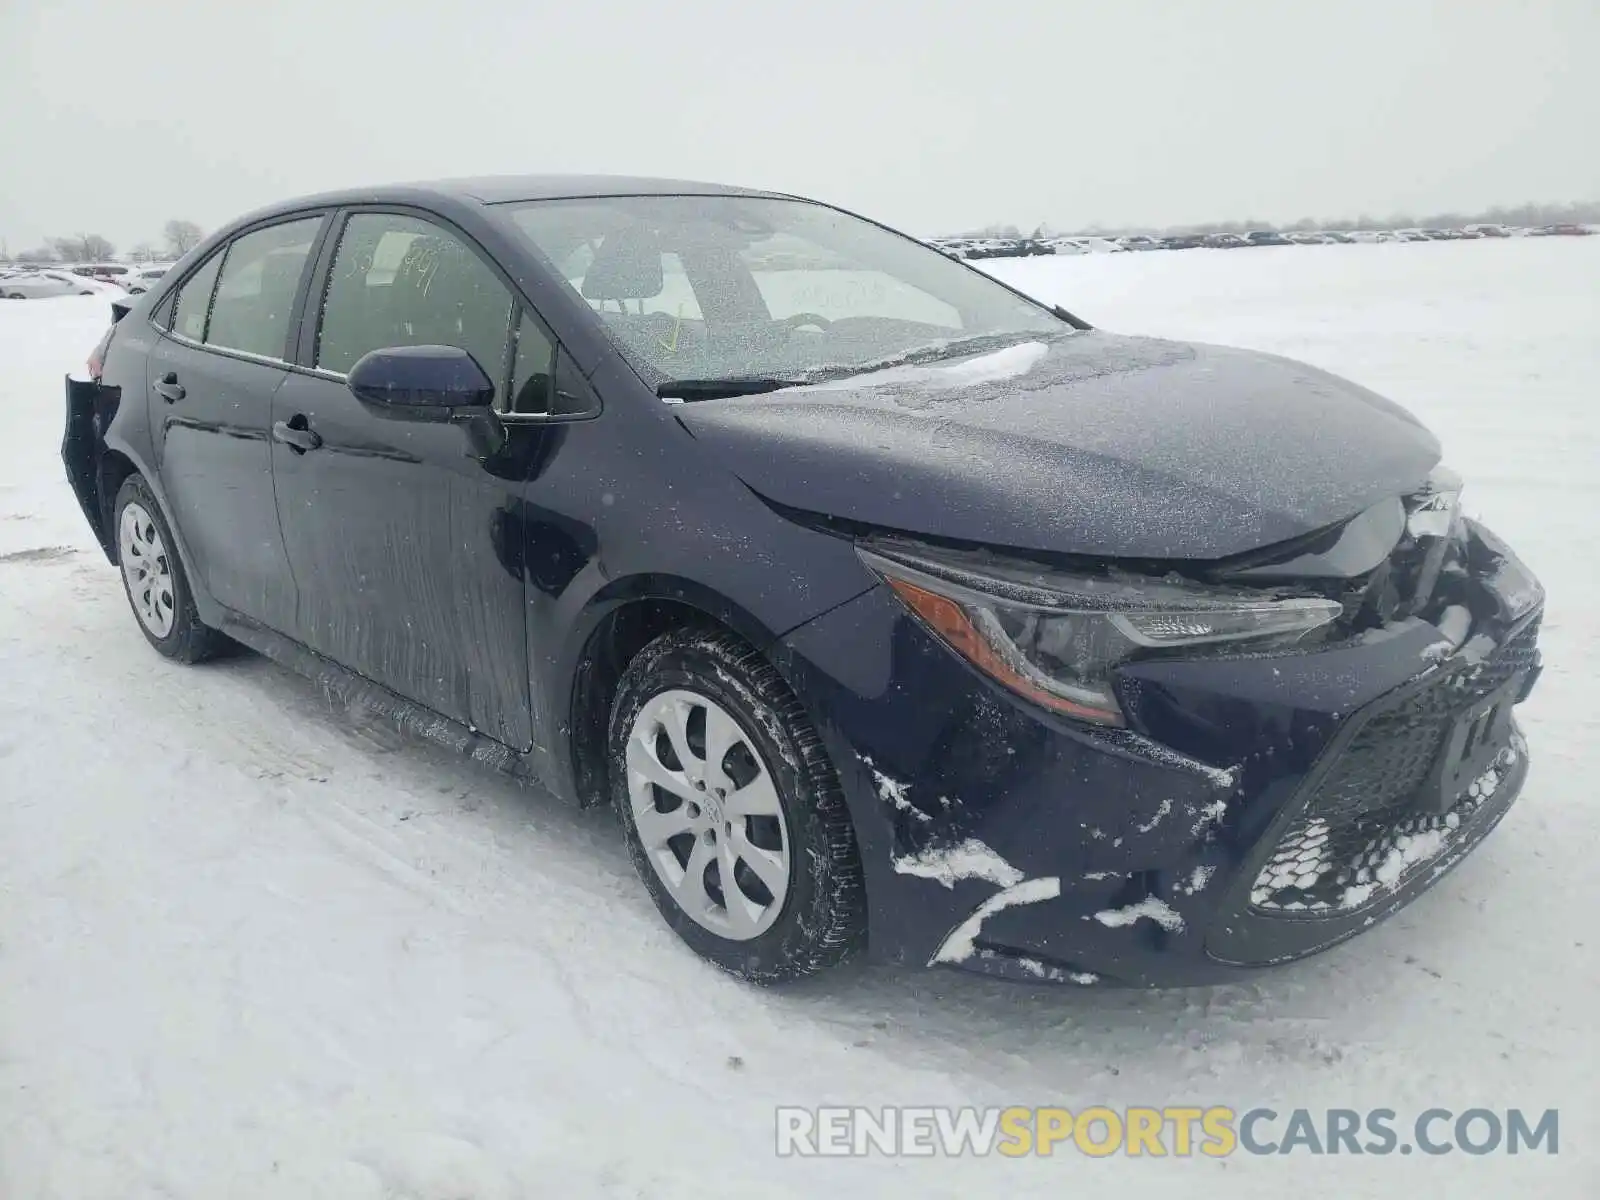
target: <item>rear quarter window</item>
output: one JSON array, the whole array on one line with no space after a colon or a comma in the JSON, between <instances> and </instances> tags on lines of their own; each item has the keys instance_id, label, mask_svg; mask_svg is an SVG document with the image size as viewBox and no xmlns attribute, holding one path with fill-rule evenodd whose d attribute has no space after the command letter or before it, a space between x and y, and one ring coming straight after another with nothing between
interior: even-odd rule
<instances>
[{"instance_id":1,"label":"rear quarter window","mask_svg":"<svg viewBox=\"0 0 1600 1200\"><path fill-rule=\"evenodd\" d=\"M204 342L211 300L222 261L222 253L212 255L182 286L179 292L171 329L173 333L196 342Z\"/></svg>"}]
</instances>

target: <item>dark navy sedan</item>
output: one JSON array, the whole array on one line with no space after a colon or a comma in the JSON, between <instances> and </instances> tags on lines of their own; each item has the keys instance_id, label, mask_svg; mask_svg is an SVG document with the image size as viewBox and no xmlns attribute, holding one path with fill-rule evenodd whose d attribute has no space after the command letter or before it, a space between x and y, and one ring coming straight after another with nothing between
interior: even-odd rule
<instances>
[{"instance_id":1,"label":"dark navy sedan","mask_svg":"<svg viewBox=\"0 0 1600 1200\"><path fill-rule=\"evenodd\" d=\"M118 302L85 381L69 380L63 457L71 483L153 647L189 663L240 642L310 675L334 692L582 804L613 804L644 886L682 940L715 964L753 981L783 981L857 952L1026 980L1151 985L1215 981L1332 946L1408 903L1469 852L1502 818L1526 777L1526 749L1511 712L1537 677L1542 589L1501 541L1462 514L1436 439L1394 403L1311 367L1258 353L1101 333L903 235L830 206L763 192L642 178L511 178L376 188L297 200L249 216L211 237L143 295Z\"/></svg>"}]
</instances>

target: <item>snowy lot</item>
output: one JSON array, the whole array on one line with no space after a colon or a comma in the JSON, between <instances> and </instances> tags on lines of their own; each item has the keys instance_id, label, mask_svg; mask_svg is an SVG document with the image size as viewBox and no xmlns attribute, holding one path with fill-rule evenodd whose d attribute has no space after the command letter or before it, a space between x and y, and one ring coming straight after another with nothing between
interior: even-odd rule
<instances>
[{"instance_id":1,"label":"snowy lot","mask_svg":"<svg viewBox=\"0 0 1600 1200\"><path fill-rule=\"evenodd\" d=\"M61 476L62 374L80 365L108 317L101 298L0 304L0 989L0 1198L19 1200L584 1196L1066 1195L1282 1197L1599 1196L1600 1002L1600 802L1592 783L1600 734L1592 672L1600 639L1600 432L1600 239L1265 249L995 261L987 269L1110 328L1256 346L1342 372L1410 406L1441 433L1470 503L1542 576L1549 592L1543 685L1522 711L1535 764L1524 798L1482 849L1418 904L1352 944L1300 965L1218 990L1152 994L1015 988L944 973L860 966L782 993L752 990L699 963L663 926L635 877L608 813L582 812L330 710L312 687L253 656L193 669L168 665L147 647ZM1559 1157L1089 1159L1066 1148L1049 1160L805 1161L773 1157L775 1104L1150 1104L1386 1108L1561 1108Z\"/></svg>"}]
</instances>

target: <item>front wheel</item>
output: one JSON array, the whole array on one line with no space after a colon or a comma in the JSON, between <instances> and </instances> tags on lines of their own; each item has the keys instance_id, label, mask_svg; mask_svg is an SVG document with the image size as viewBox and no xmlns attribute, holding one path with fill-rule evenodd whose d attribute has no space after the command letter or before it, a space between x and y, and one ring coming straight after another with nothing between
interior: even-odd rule
<instances>
[{"instance_id":1,"label":"front wheel","mask_svg":"<svg viewBox=\"0 0 1600 1200\"><path fill-rule=\"evenodd\" d=\"M141 630L157 652L176 661L192 664L214 656L227 644L225 636L200 622L188 582L169 530L146 481L136 472L123 481L113 508L119 562L125 590Z\"/></svg>"},{"instance_id":2,"label":"front wheel","mask_svg":"<svg viewBox=\"0 0 1600 1200\"><path fill-rule=\"evenodd\" d=\"M636 869L664 918L692 949L719 967L752 982L775 983L806 976L845 959L865 942L865 898L854 832L836 774L813 727L784 681L759 653L730 633L688 628L666 634L642 650L623 673L609 723L609 755L612 796Z\"/></svg>"}]
</instances>

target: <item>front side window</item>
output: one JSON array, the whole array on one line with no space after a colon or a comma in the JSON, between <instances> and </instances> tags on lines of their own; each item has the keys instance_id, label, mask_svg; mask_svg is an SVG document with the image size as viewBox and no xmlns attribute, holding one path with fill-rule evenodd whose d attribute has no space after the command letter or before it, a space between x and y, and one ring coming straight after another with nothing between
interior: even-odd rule
<instances>
[{"instance_id":1,"label":"front side window","mask_svg":"<svg viewBox=\"0 0 1600 1200\"><path fill-rule=\"evenodd\" d=\"M209 310L223 256L221 252L216 252L185 281L179 292L171 331L194 342L204 342Z\"/></svg>"},{"instance_id":2,"label":"front side window","mask_svg":"<svg viewBox=\"0 0 1600 1200\"><path fill-rule=\"evenodd\" d=\"M456 235L435 224L411 216L381 213L355 213L349 218L341 236L326 289L318 332L315 366L344 374L370 350L416 345L452 345L470 353L496 387L497 405L501 405L509 347L512 298L509 289L479 256Z\"/></svg>"},{"instance_id":3,"label":"front side window","mask_svg":"<svg viewBox=\"0 0 1600 1200\"><path fill-rule=\"evenodd\" d=\"M1063 336L1069 328L1054 315L921 243L822 205L776 198L689 195L608 197L524 202L505 206L512 222L606 325L625 353L654 381L829 377L895 361L961 353L980 344Z\"/></svg>"},{"instance_id":4,"label":"front side window","mask_svg":"<svg viewBox=\"0 0 1600 1200\"><path fill-rule=\"evenodd\" d=\"M553 411L553 394L556 347L554 341L544 327L529 314L524 313L519 322L514 353L514 366L510 391L505 403L496 403L496 408L503 413L520 415L547 414Z\"/></svg>"},{"instance_id":5,"label":"front side window","mask_svg":"<svg viewBox=\"0 0 1600 1200\"><path fill-rule=\"evenodd\" d=\"M289 323L299 283L323 217L318 216L271 226L242 235L228 246L204 338L206 344L275 359L285 359Z\"/></svg>"}]
</instances>

